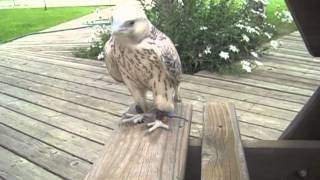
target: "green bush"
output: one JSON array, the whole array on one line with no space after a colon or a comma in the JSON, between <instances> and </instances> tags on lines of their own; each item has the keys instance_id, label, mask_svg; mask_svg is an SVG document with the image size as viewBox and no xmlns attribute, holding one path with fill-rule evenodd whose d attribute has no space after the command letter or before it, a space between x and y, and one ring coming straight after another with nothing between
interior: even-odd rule
<instances>
[{"instance_id":1,"label":"green bush","mask_svg":"<svg viewBox=\"0 0 320 180\"><path fill-rule=\"evenodd\" d=\"M149 18L152 23L160 30L168 35L174 42L179 53L185 73L194 73L200 70L207 70L212 71L224 69L225 66L253 55L257 56L258 48L264 43L271 39L275 30L273 25L267 23L264 14L259 12L259 9L252 9L252 7L257 7L258 3L254 1L251 2L256 4L249 4L236 0L183 0L181 1L175 0L169 5L162 0L157 0L150 4L143 4Z\"/></svg>"},{"instance_id":2,"label":"green bush","mask_svg":"<svg viewBox=\"0 0 320 180\"><path fill-rule=\"evenodd\" d=\"M250 6L246 1L236 0L153 0L151 4L145 4L140 0L150 21L160 30L169 36L175 44L180 56L184 73L192 74L201 70L218 71L226 71L234 62L238 62L239 67L244 71L251 72L251 69L257 65L261 65L260 61L255 61L262 49L263 44L271 40L275 33L275 26L267 22L266 17L261 8L261 4L266 2L263 0L251 0ZM110 36L110 30L106 27L96 26L92 45L87 49L78 50L77 56L89 58L102 59L103 57L101 53L103 46Z\"/></svg>"},{"instance_id":3,"label":"green bush","mask_svg":"<svg viewBox=\"0 0 320 180\"><path fill-rule=\"evenodd\" d=\"M101 60L103 60L104 56L102 52L103 52L103 48L105 44L109 39L111 35L111 33L106 26L96 26L94 32L94 34L90 41L91 43L90 47L86 48L79 48L73 53L76 57L92 59ZM106 30L102 30L103 29L108 29ZM98 29L99 29L101 30L97 30Z\"/></svg>"}]
</instances>

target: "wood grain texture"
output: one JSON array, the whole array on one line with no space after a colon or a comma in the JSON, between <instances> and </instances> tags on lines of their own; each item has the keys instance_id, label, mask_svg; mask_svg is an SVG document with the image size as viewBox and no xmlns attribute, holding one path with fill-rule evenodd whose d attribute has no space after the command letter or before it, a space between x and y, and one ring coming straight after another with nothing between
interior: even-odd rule
<instances>
[{"instance_id":1,"label":"wood grain texture","mask_svg":"<svg viewBox=\"0 0 320 180\"><path fill-rule=\"evenodd\" d=\"M186 160L191 117L192 115L192 105L178 104L175 109L175 115L189 119L186 121L181 119L173 118L168 120L170 130L157 130L150 134L146 132L146 124L134 125L121 125L106 145L103 155L95 163L93 167L86 177L86 180L98 180L121 179L133 179L154 180L161 179L165 180L176 179L183 179Z\"/></svg>"},{"instance_id":2,"label":"wood grain texture","mask_svg":"<svg viewBox=\"0 0 320 180\"><path fill-rule=\"evenodd\" d=\"M204 123L203 139L202 144L202 161L201 180L207 180L211 179L214 180L248 180L249 178L242 145L240 137L239 129L234 106L229 103L209 103L206 107Z\"/></svg>"},{"instance_id":3,"label":"wood grain texture","mask_svg":"<svg viewBox=\"0 0 320 180\"><path fill-rule=\"evenodd\" d=\"M77 158L54 147L48 145L30 137L10 128L5 126L0 123L0 146L13 151L20 156L32 162L45 169L50 169L51 173L52 173L64 179L83 179L90 168L91 164L87 162ZM65 166L61 166L62 163Z\"/></svg>"},{"instance_id":4,"label":"wood grain texture","mask_svg":"<svg viewBox=\"0 0 320 180\"><path fill-rule=\"evenodd\" d=\"M0 146L0 177L3 177L3 179L10 180L27 180L25 179L32 180L45 180L43 179L50 180L63 180L63 179L45 170L25 159L15 154Z\"/></svg>"}]
</instances>

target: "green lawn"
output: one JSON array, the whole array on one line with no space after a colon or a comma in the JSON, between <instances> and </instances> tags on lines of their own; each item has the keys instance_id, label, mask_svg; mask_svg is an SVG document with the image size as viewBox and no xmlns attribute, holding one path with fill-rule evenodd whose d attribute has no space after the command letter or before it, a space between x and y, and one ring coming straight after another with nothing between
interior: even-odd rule
<instances>
[{"instance_id":1,"label":"green lawn","mask_svg":"<svg viewBox=\"0 0 320 180\"><path fill-rule=\"evenodd\" d=\"M0 42L3 42L12 38L33 32L36 32L56 25L70 20L90 13L94 11L97 7L68 7L64 8L48 8L48 10L44 10L43 8L21 9L6 9L0 10Z\"/></svg>"},{"instance_id":2,"label":"green lawn","mask_svg":"<svg viewBox=\"0 0 320 180\"><path fill-rule=\"evenodd\" d=\"M267 7L267 17L269 22L277 26L278 34L279 36L287 34L292 32L296 30L296 27L294 22L290 24L288 23L284 23L282 22L274 15L277 10L287 10L287 7L284 0L269 0L270 4Z\"/></svg>"}]
</instances>

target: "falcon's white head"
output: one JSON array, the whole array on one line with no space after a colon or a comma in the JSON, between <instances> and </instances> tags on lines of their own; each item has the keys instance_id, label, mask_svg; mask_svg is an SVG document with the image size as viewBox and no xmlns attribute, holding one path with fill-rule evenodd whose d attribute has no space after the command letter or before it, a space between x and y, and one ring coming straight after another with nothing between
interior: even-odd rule
<instances>
[{"instance_id":1,"label":"falcon's white head","mask_svg":"<svg viewBox=\"0 0 320 180\"><path fill-rule=\"evenodd\" d=\"M124 43L134 43L132 44L138 43L142 40L149 34L150 30L150 23L147 18L147 17L142 9L138 6L130 5L132 6L121 6L117 8L113 11L112 18L112 25L111 23L112 35L118 40L119 40Z\"/></svg>"}]
</instances>

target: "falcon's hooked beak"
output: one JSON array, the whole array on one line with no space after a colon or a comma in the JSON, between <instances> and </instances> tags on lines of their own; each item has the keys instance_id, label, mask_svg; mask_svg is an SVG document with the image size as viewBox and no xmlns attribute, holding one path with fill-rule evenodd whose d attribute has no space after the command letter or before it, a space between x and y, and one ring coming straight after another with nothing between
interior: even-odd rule
<instances>
[{"instance_id":1,"label":"falcon's hooked beak","mask_svg":"<svg viewBox=\"0 0 320 180\"><path fill-rule=\"evenodd\" d=\"M116 33L120 33L126 30L125 29L125 28L122 27L122 23L116 22L112 22L111 28L112 32L113 33L118 34Z\"/></svg>"}]
</instances>

